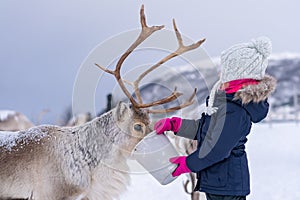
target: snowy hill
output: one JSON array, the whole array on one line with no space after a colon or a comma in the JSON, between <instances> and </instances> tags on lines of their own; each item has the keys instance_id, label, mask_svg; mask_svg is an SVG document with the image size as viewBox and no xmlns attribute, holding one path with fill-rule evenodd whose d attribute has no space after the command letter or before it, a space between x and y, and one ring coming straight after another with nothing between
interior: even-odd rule
<instances>
[{"instance_id":1,"label":"snowy hill","mask_svg":"<svg viewBox=\"0 0 300 200\"><path fill-rule=\"evenodd\" d=\"M251 193L247 199L250 200L296 200L300 199L300 192L299 188L300 182L300 148L299 143L300 139L299 130L299 125L292 123L276 123L271 128L269 124L258 124L253 126L246 148L247 148L250 168L251 184ZM150 174L131 174L132 180L127 192L121 196L120 200L156 200L161 199L184 200L189 200L190 198L184 191L182 186L185 176L183 175L178 178L173 182L165 186L161 186ZM201 200L205 200L204 196Z\"/></svg>"},{"instance_id":2,"label":"snowy hill","mask_svg":"<svg viewBox=\"0 0 300 200\"><path fill-rule=\"evenodd\" d=\"M300 82L300 55L284 54L280 54L282 55L274 56L272 57L269 62L269 67L267 71L267 72L277 78L278 81L277 88L273 96L274 96L275 100L273 104L274 107L280 107L286 105L288 105L293 106L294 102L293 101L295 92L300 98L300 86L299 88Z\"/></svg>"}]
</instances>

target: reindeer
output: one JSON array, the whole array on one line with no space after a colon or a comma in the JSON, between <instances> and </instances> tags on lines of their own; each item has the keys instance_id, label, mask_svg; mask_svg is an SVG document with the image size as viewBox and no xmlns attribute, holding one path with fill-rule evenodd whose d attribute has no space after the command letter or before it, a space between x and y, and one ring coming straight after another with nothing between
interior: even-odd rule
<instances>
[{"instance_id":1,"label":"reindeer","mask_svg":"<svg viewBox=\"0 0 300 200\"><path fill-rule=\"evenodd\" d=\"M140 34L136 40L120 58L114 71L109 70L96 64L101 69L115 77L122 90L131 102L131 107L126 103L121 102L112 110L80 126L70 127L49 126L43 125L32 128L26 131L21 131L11 135L1 136L0 145L0 199L28 198L38 200L71 200L75 199L94 200L110 200L118 197L126 188L129 183L128 167L126 161L136 144L151 131L149 114L174 111L190 105L194 102L195 91L185 103L163 110L157 110L151 109L152 106L161 105L174 100L182 94L174 90L169 96L150 103L143 103L138 86L140 80L150 72L168 60L185 52L199 47L205 40L201 40L189 46L183 45L181 36L175 25L175 20L173 23L179 46L177 50L164 58L139 76L137 80L133 82L135 98L128 91L121 76L120 71L123 62L134 49L154 32L163 28L163 26L147 27L144 12L144 5L140 11L140 17L142 29Z\"/></svg>"},{"instance_id":2,"label":"reindeer","mask_svg":"<svg viewBox=\"0 0 300 200\"><path fill-rule=\"evenodd\" d=\"M91 113L87 112L88 113L79 113L75 115L67 122L66 126L76 126L81 125L91 120L92 118Z\"/></svg>"},{"instance_id":3,"label":"reindeer","mask_svg":"<svg viewBox=\"0 0 300 200\"><path fill-rule=\"evenodd\" d=\"M0 113L0 130L5 131L14 131L25 130L34 126L32 122L23 114L22 113L10 110L1 110Z\"/></svg>"},{"instance_id":4,"label":"reindeer","mask_svg":"<svg viewBox=\"0 0 300 200\"><path fill-rule=\"evenodd\" d=\"M179 152L184 155L189 155L194 152L197 148L197 141L173 135L174 136L170 136L170 134L168 134L169 138L171 138L171 141L176 144L174 145L178 152ZM188 179L186 181L183 185L185 192L190 195L191 199L192 200L199 200L200 196L200 192L198 191L194 191L194 189L196 186L197 181L195 173L189 172L191 173L187 174ZM188 187L190 184L190 189L188 189Z\"/></svg>"}]
</instances>

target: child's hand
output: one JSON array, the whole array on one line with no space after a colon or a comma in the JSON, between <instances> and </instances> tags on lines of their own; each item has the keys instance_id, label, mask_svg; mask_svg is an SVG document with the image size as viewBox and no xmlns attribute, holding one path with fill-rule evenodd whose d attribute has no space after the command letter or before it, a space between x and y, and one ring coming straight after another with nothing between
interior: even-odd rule
<instances>
[{"instance_id":1,"label":"child's hand","mask_svg":"<svg viewBox=\"0 0 300 200\"><path fill-rule=\"evenodd\" d=\"M173 177L178 176L184 173L188 173L192 171L187 167L186 162L186 156L177 156L179 157L174 157L169 160L171 163L178 164L177 168L176 168L172 174Z\"/></svg>"},{"instance_id":2,"label":"child's hand","mask_svg":"<svg viewBox=\"0 0 300 200\"><path fill-rule=\"evenodd\" d=\"M178 117L173 117L171 118L165 118L160 120L155 123L154 128L157 134L161 134L166 131L174 131L172 132L177 133L179 131L182 121L182 119Z\"/></svg>"}]
</instances>

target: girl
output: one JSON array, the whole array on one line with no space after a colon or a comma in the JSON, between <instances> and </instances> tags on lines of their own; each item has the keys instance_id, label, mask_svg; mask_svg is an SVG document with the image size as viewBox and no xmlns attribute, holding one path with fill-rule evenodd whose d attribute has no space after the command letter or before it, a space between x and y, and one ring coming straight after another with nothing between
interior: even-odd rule
<instances>
[{"instance_id":1,"label":"girl","mask_svg":"<svg viewBox=\"0 0 300 200\"><path fill-rule=\"evenodd\" d=\"M188 156L181 156L169 159L169 161L178 165L172 175L178 176L184 173L193 172L197 173L197 177L198 181L195 189L206 193L207 200L244 200L250 192L249 174L247 158L245 150L245 144L247 141L247 136L250 132L252 123L257 123L264 119L268 112L269 105L267 101L268 96L274 91L276 82L274 78L265 74L268 63L267 58L271 52L271 41L265 37L260 37L248 43L238 44L231 47L223 52L221 56L221 65L222 69L220 79L213 87L207 100L206 106L206 111L202 114L200 119L194 120L183 119L176 117L161 119L155 124L154 128L159 135L166 131L171 130L178 136L194 139L198 141L197 150Z\"/></svg>"}]
</instances>

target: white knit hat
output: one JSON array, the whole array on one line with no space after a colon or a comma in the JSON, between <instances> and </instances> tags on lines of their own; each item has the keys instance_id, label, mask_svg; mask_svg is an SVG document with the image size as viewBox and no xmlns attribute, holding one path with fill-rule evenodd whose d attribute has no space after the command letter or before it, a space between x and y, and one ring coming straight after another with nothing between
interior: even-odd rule
<instances>
[{"instance_id":1,"label":"white knit hat","mask_svg":"<svg viewBox=\"0 0 300 200\"><path fill-rule=\"evenodd\" d=\"M222 68L220 80L214 85L211 91L207 109L206 113L210 115L216 112L217 108L213 108L214 97L216 92L219 88L221 84L229 81L248 78L259 80L263 79L268 63L267 57L271 54L272 48L271 40L264 36L252 40L248 43L237 44L222 52L221 57L221 66Z\"/></svg>"}]
</instances>

